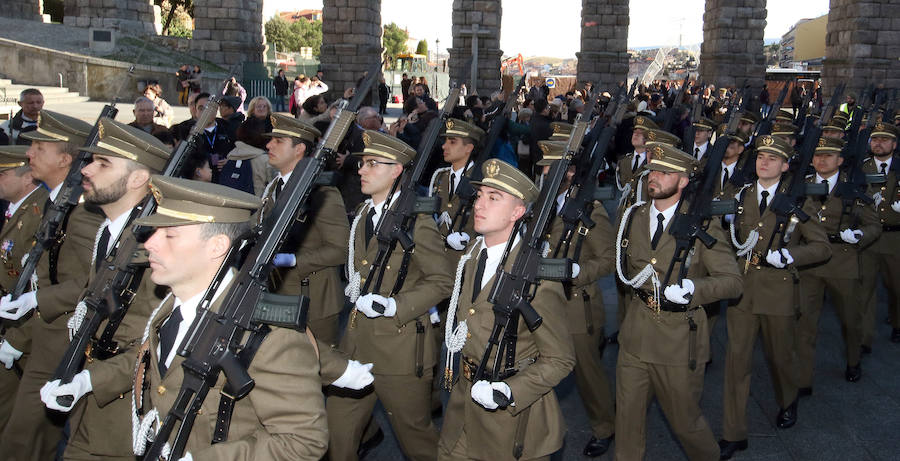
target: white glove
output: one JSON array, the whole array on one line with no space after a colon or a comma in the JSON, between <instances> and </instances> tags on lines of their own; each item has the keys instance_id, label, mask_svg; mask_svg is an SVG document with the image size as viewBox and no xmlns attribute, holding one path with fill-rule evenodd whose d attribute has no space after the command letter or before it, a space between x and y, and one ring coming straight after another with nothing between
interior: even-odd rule
<instances>
[{"instance_id":1,"label":"white glove","mask_svg":"<svg viewBox=\"0 0 900 461\"><path fill-rule=\"evenodd\" d=\"M77 401L86 394L92 391L92 385L89 370L83 370L75 375L70 383L65 384L61 384L59 379L47 383L41 388L40 393L41 399L47 408L63 412L67 412L71 410ZM63 406L57 402L57 398L62 396L72 396L73 400L71 404L67 406Z\"/></svg>"},{"instance_id":2,"label":"white glove","mask_svg":"<svg viewBox=\"0 0 900 461\"><path fill-rule=\"evenodd\" d=\"M469 241L470 237L467 233L461 232L453 232L447 236L446 240L448 245L453 249L459 251L464 250Z\"/></svg>"},{"instance_id":3,"label":"white glove","mask_svg":"<svg viewBox=\"0 0 900 461\"><path fill-rule=\"evenodd\" d=\"M892 210L897 213L900 213L900 200L893 202L891 205Z\"/></svg>"},{"instance_id":4,"label":"white glove","mask_svg":"<svg viewBox=\"0 0 900 461\"><path fill-rule=\"evenodd\" d=\"M437 226L446 225L449 227L452 223L452 219L448 212L444 211L439 217L437 221Z\"/></svg>"},{"instance_id":5,"label":"white glove","mask_svg":"<svg viewBox=\"0 0 900 461\"><path fill-rule=\"evenodd\" d=\"M276 267L280 267L287 268L296 266L296 255L291 253L277 253L273 259L273 265Z\"/></svg>"},{"instance_id":6,"label":"white glove","mask_svg":"<svg viewBox=\"0 0 900 461\"><path fill-rule=\"evenodd\" d=\"M732 213L724 215L724 219L726 223L731 224L734 220L735 215Z\"/></svg>"},{"instance_id":7,"label":"white glove","mask_svg":"<svg viewBox=\"0 0 900 461\"><path fill-rule=\"evenodd\" d=\"M883 200L883 196L882 196L881 192L876 192L872 197L874 201L874 204L876 208L880 205Z\"/></svg>"},{"instance_id":8,"label":"white glove","mask_svg":"<svg viewBox=\"0 0 900 461\"><path fill-rule=\"evenodd\" d=\"M11 295L7 295L0 299L0 318L15 321L21 318L36 307L37 307L36 292L33 291L22 294L17 300L11 300Z\"/></svg>"},{"instance_id":9,"label":"white glove","mask_svg":"<svg viewBox=\"0 0 900 461\"><path fill-rule=\"evenodd\" d=\"M382 314L377 312L372 309L373 298L375 295L371 293L360 296L356 301L355 306L357 310L365 315L370 318L375 318L381 316Z\"/></svg>"},{"instance_id":10,"label":"white glove","mask_svg":"<svg viewBox=\"0 0 900 461\"><path fill-rule=\"evenodd\" d=\"M860 239L863 235L863 231L856 229L851 229L847 228L840 232L840 238L845 242L850 244L854 244L858 243Z\"/></svg>"},{"instance_id":11,"label":"white glove","mask_svg":"<svg viewBox=\"0 0 900 461\"><path fill-rule=\"evenodd\" d=\"M370 370L372 369L373 365L372 363L363 364L355 360L349 360L346 368L342 375L330 384L335 387L344 388L356 390L360 390L373 383L374 377Z\"/></svg>"},{"instance_id":12,"label":"white glove","mask_svg":"<svg viewBox=\"0 0 900 461\"><path fill-rule=\"evenodd\" d=\"M769 251L766 257L767 262L774 267L778 268L782 268L793 263L793 259L787 249L782 248L779 253L779 251L768 250ZM783 257L786 262L782 262L782 257Z\"/></svg>"},{"instance_id":13,"label":"white glove","mask_svg":"<svg viewBox=\"0 0 900 461\"><path fill-rule=\"evenodd\" d=\"M694 283L689 279L683 279L681 285L677 284L673 284L666 287L664 291L665 298L672 302L678 304L690 304L690 296L692 296L695 288Z\"/></svg>"},{"instance_id":14,"label":"white glove","mask_svg":"<svg viewBox=\"0 0 900 461\"><path fill-rule=\"evenodd\" d=\"M471 387L471 396L474 401L486 409L491 410L497 409L499 405L494 399L493 394L494 390L500 391L502 393L506 396L508 400L511 400L511 391L508 385L504 382L489 382L485 380L479 380Z\"/></svg>"},{"instance_id":15,"label":"white glove","mask_svg":"<svg viewBox=\"0 0 900 461\"><path fill-rule=\"evenodd\" d=\"M440 316L438 311L436 307L433 307L429 309L429 314L430 322L434 325L439 324L440 322Z\"/></svg>"},{"instance_id":16,"label":"white glove","mask_svg":"<svg viewBox=\"0 0 900 461\"><path fill-rule=\"evenodd\" d=\"M0 340L0 363L3 363L6 369L12 369L14 361L20 359L24 352L19 351L12 346L6 341Z\"/></svg>"},{"instance_id":17,"label":"white glove","mask_svg":"<svg viewBox=\"0 0 900 461\"><path fill-rule=\"evenodd\" d=\"M374 303L377 303L384 307L384 313L380 315L387 317L393 317L396 313L397 308L396 301L392 298L388 298L380 295L374 294L372 298Z\"/></svg>"},{"instance_id":18,"label":"white glove","mask_svg":"<svg viewBox=\"0 0 900 461\"><path fill-rule=\"evenodd\" d=\"M177 461L193 461L193 458L190 452L186 452L183 457L182 457Z\"/></svg>"},{"instance_id":19,"label":"white glove","mask_svg":"<svg viewBox=\"0 0 900 461\"><path fill-rule=\"evenodd\" d=\"M573 262L572 265L572 271L571 278L573 279L577 278L580 273L580 265L577 263Z\"/></svg>"}]
</instances>

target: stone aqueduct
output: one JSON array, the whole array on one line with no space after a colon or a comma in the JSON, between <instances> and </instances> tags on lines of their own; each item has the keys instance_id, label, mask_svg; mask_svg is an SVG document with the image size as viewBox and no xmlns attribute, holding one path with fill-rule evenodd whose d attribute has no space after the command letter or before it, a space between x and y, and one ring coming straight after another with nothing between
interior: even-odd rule
<instances>
[{"instance_id":1,"label":"stone aqueduct","mask_svg":"<svg viewBox=\"0 0 900 461\"><path fill-rule=\"evenodd\" d=\"M900 12L896 0L830 0L823 82L827 92L837 81L846 80L851 90L859 90L868 82L882 83L889 88L900 88ZM700 80L720 86L738 85L745 81L760 88L764 79L763 34L766 23L766 0L706 0L700 62ZM336 90L354 84L364 71L381 58L381 0L324 0L321 66ZM194 0L195 29L191 46L196 55L226 67L241 61L261 62L264 50L262 0ZM629 19L629 0L582 0L581 50L578 54L578 82L596 81L602 88L624 79L628 70L627 39ZM451 78L464 81L469 74L473 24L478 28L478 89L499 88L500 66L501 0L453 0L452 9L453 38L449 62ZM130 32L157 33L154 26L159 20L150 0L65 0L65 23L78 26L111 27ZM38 21L43 0L5 0L1 15Z\"/></svg>"}]
</instances>

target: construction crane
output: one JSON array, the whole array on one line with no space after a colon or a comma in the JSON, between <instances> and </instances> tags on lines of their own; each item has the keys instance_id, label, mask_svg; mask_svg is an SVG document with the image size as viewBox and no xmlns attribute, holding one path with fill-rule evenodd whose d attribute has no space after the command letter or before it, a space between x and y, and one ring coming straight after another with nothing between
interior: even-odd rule
<instances>
[{"instance_id":1,"label":"construction crane","mask_svg":"<svg viewBox=\"0 0 900 461\"><path fill-rule=\"evenodd\" d=\"M524 73L524 60L521 54L516 55L518 56L511 57L501 61L501 73L507 73L510 63L518 65L518 75L523 77Z\"/></svg>"}]
</instances>

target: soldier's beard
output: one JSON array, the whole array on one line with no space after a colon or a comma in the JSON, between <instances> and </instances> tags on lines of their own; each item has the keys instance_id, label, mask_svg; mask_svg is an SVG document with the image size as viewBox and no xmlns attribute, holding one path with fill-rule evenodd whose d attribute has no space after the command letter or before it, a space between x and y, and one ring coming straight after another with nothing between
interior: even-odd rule
<instances>
[{"instance_id":1,"label":"soldier's beard","mask_svg":"<svg viewBox=\"0 0 900 461\"><path fill-rule=\"evenodd\" d=\"M88 180L91 184L92 188L84 193L84 198L86 203L97 206L113 203L123 197L127 190L128 174L122 176L119 180L111 184L105 188L97 188L93 183Z\"/></svg>"},{"instance_id":2,"label":"soldier's beard","mask_svg":"<svg viewBox=\"0 0 900 461\"><path fill-rule=\"evenodd\" d=\"M661 200L667 199L673 196L677 191L677 183L668 189L662 189L660 185L654 182L649 185L648 190L648 194L652 199Z\"/></svg>"}]
</instances>

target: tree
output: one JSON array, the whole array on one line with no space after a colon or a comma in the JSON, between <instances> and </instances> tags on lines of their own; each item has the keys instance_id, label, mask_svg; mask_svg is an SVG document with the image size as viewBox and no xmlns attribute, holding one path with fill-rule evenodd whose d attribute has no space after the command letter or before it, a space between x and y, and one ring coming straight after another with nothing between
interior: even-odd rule
<instances>
[{"instance_id":1,"label":"tree","mask_svg":"<svg viewBox=\"0 0 900 461\"><path fill-rule=\"evenodd\" d=\"M409 37L407 32L399 27L396 23L392 22L383 28L383 39L382 39L386 54L391 57L394 57L399 54L407 52L406 42Z\"/></svg>"},{"instance_id":2,"label":"tree","mask_svg":"<svg viewBox=\"0 0 900 461\"><path fill-rule=\"evenodd\" d=\"M426 40L423 39L419 41L417 45L416 54L424 55L427 56L428 54L428 45Z\"/></svg>"},{"instance_id":3,"label":"tree","mask_svg":"<svg viewBox=\"0 0 900 461\"><path fill-rule=\"evenodd\" d=\"M295 22L291 23L279 16L275 16L265 23L265 34L267 42L275 45L278 51L290 51L294 52L299 51L301 47L311 47L314 56L319 56L322 40L322 24L321 20L315 21L308 21L304 19L299 19Z\"/></svg>"}]
</instances>

